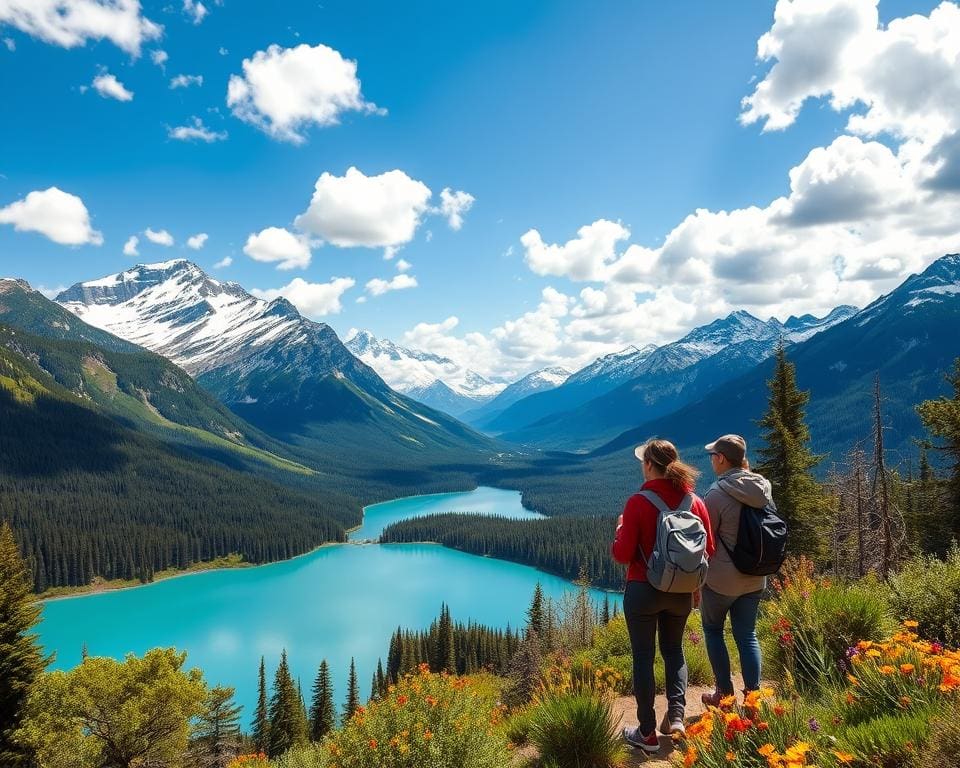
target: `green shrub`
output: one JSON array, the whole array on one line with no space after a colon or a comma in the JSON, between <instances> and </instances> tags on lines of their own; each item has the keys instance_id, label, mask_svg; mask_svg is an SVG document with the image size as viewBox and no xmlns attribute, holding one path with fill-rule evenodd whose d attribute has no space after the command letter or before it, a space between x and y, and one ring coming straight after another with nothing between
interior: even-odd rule
<instances>
[{"instance_id":1,"label":"green shrub","mask_svg":"<svg viewBox=\"0 0 960 768\"><path fill-rule=\"evenodd\" d=\"M320 744L311 744L293 748L283 755L270 761L270 768L325 768L328 764L327 758L328 754Z\"/></svg>"},{"instance_id":2,"label":"green shrub","mask_svg":"<svg viewBox=\"0 0 960 768\"><path fill-rule=\"evenodd\" d=\"M530 705L511 712L505 724L506 734L511 743L517 746L521 746L526 745L529 741L529 735L530 723L535 709L534 705Z\"/></svg>"},{"instance_id":3,"label":"green shrub","mask_svg":"<svg viewBox=\"0 0 960 768\"><path fill-rule=\"evenodd\" d=\"M919 765L922 748L929 735L932 712L926 709L919 709L913 712L886 715L848 727L836 737L843 750L857 755L861 761L878 768L908 768ZM944 768L943 764L938 763L936 768Z\"/></svg>"},{"instance_id":4,"label":"green shrub","mask_svg":"<svg viewBox=\"0 0 960 768\"><path fill-rule=\"evenodd\" d=\"M847 650L861 640L879 640L893 630L894 625L884 593L875 580L868 578L856 583L836 583L814 577L812 563L801 557L785 565L782 577L774 580L775 596L763 604L759 632L766 667L765 678L778 681L789 690L798 690L805 693L816 693L841 679L846 669Z\"/></svg>"},{"instance_id":5,"label":"green shrub","mask_svg":"<svg viewBox=\"0 0 960 768\"><path fill-rule=\"evenodd\" d=\"M529 738L538 749L543 766L562 768L610 768L622 764L626 751L618 730L618 725L613 719L609 697L596 696L584 691L579 693L548 694L542 698L533 711L529 726Z\"/></svg>"},{"instance_id":6,"label":"green shrub","mask_svg":"<svg viewBox=\"0 0 960 768\"><path fill-rule=\"evenodd\" d=\"M499 768L510 763L510 752L502 721L503 708L497 704L497 688L486 675L470 678L430 673L426 665L422 665L417 673L406 676L380 699L360 708L342 728L331 735L325 743L329 758L329 768L418 768L423 765L435 768Z\"/></svg>"},{"instance_id":7,"label":"green shrub","mask_svg":"<svg viewBox=\"0 0 960 768\"><path fill-rule=\"evenodd\" d=\"M960 768L960 703L953 701L944 709L936 715L930 725L930 731L926 747L919 762L920 768Z\"/></svg>"},{"instance_id":8,"label":"green shrub","mask_svg":"<svg viewBox=\"0 0 960 768\"><path fill-rule=\"evenodd\" d=\"M625 694L632 694L632 652L624 616L620 614L605 626L595 629L593 647L579 653L574 659L588 661L595 667L610 667L622 677L618 692ZM713 674L706 651L699 611L694 611L689 617L685 631L684 651L688 669L688 684L693 685L708 685L713 683ZM658 653L655 660L655 676L658 688L662 690L665 686L665 673L662 659ZM731 662L736 670L738 666L738 659L728 627L727 642L731 650Z\"/></svg>"},{"instance_id":9,"label":"green shrub","mask_svg":"<svg viewBox=\"0 0 960 768\"><path fill-rule=\"evenodd\" d=\"M931 556L921 556L911 559L889 581L891 607L899 620L916 620L919 624L918 633L927 640L935 640L952 647L960 646L960 548L954 543L944 560Z\"/></svg>"}]
</instances>

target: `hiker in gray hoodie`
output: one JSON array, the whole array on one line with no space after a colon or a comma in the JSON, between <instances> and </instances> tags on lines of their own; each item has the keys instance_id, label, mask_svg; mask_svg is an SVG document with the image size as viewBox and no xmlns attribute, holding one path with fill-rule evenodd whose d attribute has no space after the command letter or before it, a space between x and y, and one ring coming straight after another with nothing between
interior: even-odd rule
<instances>
[{"instance_id":1,"label":"hiker in gray hoodie","mask_svg":"<svg viewBox=\"0 0 960 768\"><path fill-rule=\"evenodd\" d=\"M721 698L734 694L729 657L723 634L728 612L740 659L745 691L760 689L761 654L756 632L756 627L761 597L767 583L764 576L745 575L736 568L729 553L736 545L742 505L761 508L771 501L771 485L766 478L749 470L749 464L746 459L746 441L738 435L726 435L705 446L717 479L703 497L715 536L721 540L710 562L705 586L702 590L700 608L706 647L716 682L715 693L702 695L703 703L716 706Z\"/></svg>"}]
</instances>

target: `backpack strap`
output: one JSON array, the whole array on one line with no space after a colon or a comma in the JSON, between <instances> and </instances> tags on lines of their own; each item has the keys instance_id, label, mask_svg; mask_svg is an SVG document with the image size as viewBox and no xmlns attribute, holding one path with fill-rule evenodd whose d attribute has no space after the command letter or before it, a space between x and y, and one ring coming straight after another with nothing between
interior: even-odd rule
<instances>
[{"instance_id":1,"label":"backpack strap","mask_svg":"<svg viewBox=\"0 0 960 768\"><path fill-rule=\"evenodd\" d=\"M693 494L687 493L681 501L680 505L674 509L670 508L657 493L651 490L642 490L638 493L648 500L662 515L674 511L681 511L688 512L692 510L693 502Z\"/></svg>"}]
</instances>

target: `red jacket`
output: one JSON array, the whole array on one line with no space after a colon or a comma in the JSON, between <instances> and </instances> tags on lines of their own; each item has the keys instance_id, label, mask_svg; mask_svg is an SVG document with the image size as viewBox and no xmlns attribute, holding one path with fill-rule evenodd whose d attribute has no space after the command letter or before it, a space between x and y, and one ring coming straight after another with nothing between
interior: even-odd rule
<instances>
[{"instance_id":1,"label":"red jacket","mask_svg":"<svg viewBox=\"0 0 960 768\"><path fill-rule=\"evenodd\" d=\"M647 581L647 566L645 560L637 555L638 543L645 559L651 558L656 536L656 525L659 513L655 506L638 493L627 500L622 516L622 522L617 528L614 542L611 547L611 554L616 561L628 566L626 581ZM686 492L678 490L671 481L664 479L654 479L644 483L641 489L653 491L659 495L666 505L673 509L679 506ZM711 558L715 551L715 543L708 512L702 500L695 494L692 510L703 522L707 535L707 555Z\"/></svg>"}]
</instances>

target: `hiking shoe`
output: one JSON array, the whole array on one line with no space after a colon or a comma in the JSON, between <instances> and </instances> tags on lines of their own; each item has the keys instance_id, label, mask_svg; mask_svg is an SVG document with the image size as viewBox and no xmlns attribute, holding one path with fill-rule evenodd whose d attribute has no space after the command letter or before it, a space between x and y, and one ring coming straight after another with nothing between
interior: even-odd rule
<instances>
[{"instance_id":1,"label":"hiking shoe","mask_svg":"<svg viewBox=\"0 0 960 768\"><path fill-rule=\"evenodd\" d=\"M665 714L659 728L660 731L663 735L685 737L685 728L682 717L671 717L667 714Z\"/></svg>"},{"instance_id":2,"label":"hiking shoe","mask_svg":"<svg viewBox=\"0 0 960 768\"><path fill-rule=\"evenodd\" d=\"M640 749L649 754L654 754L660 751L660 747L659 740L655 731L645 736L640 733L639 727L624 727L622 733L624 740L633 747Z\"/></svg>"},{"instance_id":3,"label":"hiking shoe","mask_svg":"<svg viewBox=\"0 0 960 768\"><path fill-rule=\"evenodd\" d=\"M716 691L710 693L703 693L701 696L701 701L704 706L710 707L719 708L721 699L724 697L720 692Z\"/></svg>"}]
</instances>

